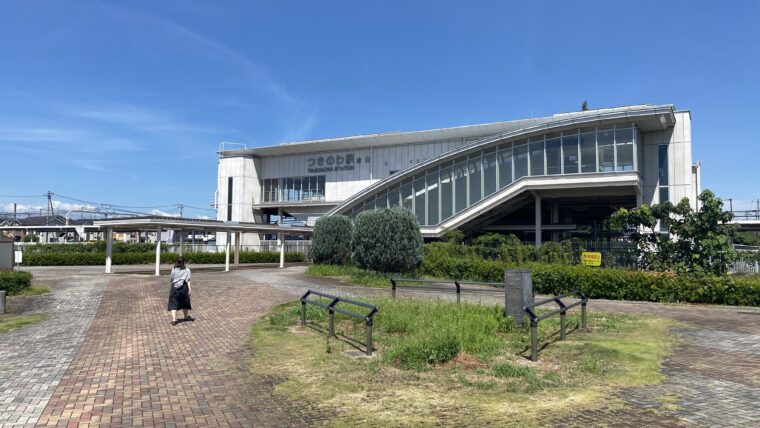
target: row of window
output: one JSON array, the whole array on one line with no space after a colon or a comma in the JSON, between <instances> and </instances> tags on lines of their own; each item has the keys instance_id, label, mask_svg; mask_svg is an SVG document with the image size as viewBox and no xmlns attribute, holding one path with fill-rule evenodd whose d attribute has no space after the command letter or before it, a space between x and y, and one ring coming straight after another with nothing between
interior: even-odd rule
<instances>
[{"instance_id":1,"label":"row of window","mask_svg":"<svg viewBox=\"0 0 760 428\"><path fill-rule=\"evenodd\" d=\"M319 176L293 177L283 178L263 179L261 183L262 187L262 191L261 202L267 202L296 201L325 201L325 188L326 176L321 175Z\"/></svg>"},{"instance_id":2,"label":"row of window","mask_svg":"<svg viewBox=\"0 0 760 428\"><path fill-rule=\"evenodd\" d=\"M621 126L591 127L533 137L505 144L471 154L432 168L412 179L392 186L365 201L351 212L352 217L364 210L401 205L414 212L420 225L436 225L525 176L538 176L637 170L636 129L631 123Z\"/></svg>"}]
</instances>

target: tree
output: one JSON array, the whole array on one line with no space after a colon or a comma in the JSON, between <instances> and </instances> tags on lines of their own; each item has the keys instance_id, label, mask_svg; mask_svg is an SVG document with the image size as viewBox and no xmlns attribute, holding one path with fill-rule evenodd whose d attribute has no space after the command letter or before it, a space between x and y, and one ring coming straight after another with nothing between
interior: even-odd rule
<instances>
[{"instance_id":1,"label":"tree","mask_svg":"<svg viewBox=\"0 0 760 428\"><path fill-rule=\"evenodd\" d=\"M581 111L588 111L588 105L586 100L584 100L581 107Z\"/></svg>"},{"instance_id":2,"label":"tree","mask_svg":"<svg viewBox=\"0 0 760 428\"><path fill-rule=\"evenodd\" d=\"M723 210L723 202L708 189L699 194L700 210L695 212L691 207L688 198L683 198L677 205L667 202L651 206L645 205L631 210L619 209L612 217L612 222L619 227L631 232L629 239L636 243L640 264L643 268L660 271L671 270L681 273L695 273L722 274L731 258L733 251L730 240L735 228L729 224L734 215L730 212ZM659 222L661 231L655 230Z\"/></svg>"},{"instance_id":3,"label":"tree","mask_svg":"<svg viewBox=\"0 0 760 428\"><path fill-rule=\"evenodd\" d=\"M337 264L349 264L351 257L351 250L352 228L351 220L347 217L342 215L325 216L318 219L314 226L314 231L312 239L312 250L314 261L318 263Z\"/></svg>"},{"instance_id":4,"label":"tree","mask_svg":"<svg viewBox=\"0 0 760 428\"><path fill-rule=\"evenodd\" d=\"M417 268L421 264L424 254L424 247L418 223L414 214L402 207L396 207L389 209L380 209L362 212L355 219L352 243L354 262L360 267L381 272L407 272Z\"/></svg>"}]
</instances>

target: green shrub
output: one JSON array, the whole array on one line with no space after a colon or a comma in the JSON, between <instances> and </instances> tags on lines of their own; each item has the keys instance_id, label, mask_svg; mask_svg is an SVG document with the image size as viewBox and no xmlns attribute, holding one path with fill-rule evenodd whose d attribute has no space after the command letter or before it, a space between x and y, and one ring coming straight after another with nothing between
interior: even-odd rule
<instances>
[{"instance_id":1,"label":"green shrub","mask_svg":"<svg viewBox=\"0 0 760 428\"><path fill-rule=\"evenodd\" d=\"M362 212L357 217L355 221L352 241L353 253L353 261L359 266L363 268L381 272L405 272L410 271L418 267L422 261L424 253L423 243L418 223L413 213L401 207L396 207L389 209L380 209Z\"/></svg>"},{"instance_id":2,"label":"green shrub","mask_svg":"<svg viewBox=\"0 0 760 428\"><path fill-rule=\"evenodd\" d=\"M46 254L26 253L23 262L24 266L74 266L101 265L105 264L105 253L50 253ZM142 253L125 252L113 254L112 261L114 265L128 265L151 264L155 263L155 253ZM279 262L280 253L272 252L240 252L239 257L240 263L274 263ZM220 264L225 262L225 253L188 253L184 255L189 264ZM300 253L287 253L285 258L286 262L303 262L306 258ZM161 263L173 263L177 261L178 253L161 253ZM232 255L229 256L232 262Z\"/></svg>"},{"instance_id":3,"label":"green shrub","mask_svg":"<svg viewBox=\"0 0 760 428\"><path fill-rule=\"evenodd\" d=\"M705 303L754 306L760 304L760 279L747 277L680 275L665 273L596 268L579 265L570 266L558 264L529 263L522 266L532 268L534 290L538 293L556 295L579 289L591 298L643 301ZM476 257L441 255L440 244L435 246L428 245L426 258L417 273L427 277L491 282L503 282L504 270L517 266L496 260L486 260Z\"/></svg>"},{"instance_id":4,"label":"green shrub","mask_svg":"<svg viewBox=\"0 0 760 428\"><path fill-rule=\"evenodd\" d=\"M11 295L16 294L30 287L33 276L30 272L26 272L0 271L0 290L5 291Z\"/></svg>"},{"instance_id":5,"label":"green shrub","mask_svg":"<svg viewBox=\"0 0 760 428\"><path fill-rule=\"evenodd\" d=\"M403 368L421 370L430 364L439 364L448 361L457 355L460 350L460 342L453 332L446 330L437 330L428 335L416 335L412 339L405 341L398 346L391 348L385 355L386 359L393 362Z\"/></svg>"},{"instance_id":6,"label":"green shrub","mask_svg":"<svg viewBox=\"0 0 760 428\"><path fill-rule=\"evenodd\" d=\"M343 265L350 263L351 255L352 225L351 221L348 217L340 215L334 215L332 216L322 217L315 223L312 241L312 252L316 263L338 264Z\"/></svg>"}]
</instances>

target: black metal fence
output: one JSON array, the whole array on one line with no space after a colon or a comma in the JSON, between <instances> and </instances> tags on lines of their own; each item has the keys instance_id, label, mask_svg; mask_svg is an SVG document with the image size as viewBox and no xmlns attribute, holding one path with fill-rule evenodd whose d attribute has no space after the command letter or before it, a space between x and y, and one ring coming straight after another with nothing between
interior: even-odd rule
<instances>
[{"instance_id":1,"label":"black metal fence","mask_svg":"<svg viewBox=\"0 0 760 428\"><path fill-rule=\"evenodd\" d=\"M365 322L366 346L366 355L371 356L374 349L373 345L372 334L373 317L380 310L377 306L312 290L308 290L300 299L301 305L301 325L306 325L306 305L309 304L323 308L328 310L328 337L335 337L334 316L336 312L350 317L360 319ZM369 309L371 310L365 315L337 307L337 305L342 302L351 305ZM309 300L309 296L328 299L329 303L319 300Z\"/></svg>"},{"instance_id":2,"label":"black metal fence","mask_svg":"<svg viewBox=\"0 0 760 428\"><path fill-rule=\"evenodd\" d=\"M589 241L587 242L572 242L573 260L574 264L580 264L582 259L582 252L597 252L601 253L602 267L635 268L638 266L638 257L635 245L631 243L617 241L599 242Z\"/></svg>"},{"instance_id":3,"label":"black metal fence","mask_svg":"<svg viewBox=\"0 0 760 428\"><path fill-rule=\"evenodd\" d=\"M575 291L535 302L530 305L526 305L523 309L530 318L531 340L531 361L537 361L538 357L538 323L542 320L558 314L560 315L560 340L565 340L566 336L566 316L567 310L580 305L582 309L582 315L581 328L587 329L587 309L588 297L576 289ZM538 314L535 308L550 303L556 303L559 308L548 313ZM573 296L579 299L576 303L566 304L561 299Z\"/></svg>"}]
</instances>

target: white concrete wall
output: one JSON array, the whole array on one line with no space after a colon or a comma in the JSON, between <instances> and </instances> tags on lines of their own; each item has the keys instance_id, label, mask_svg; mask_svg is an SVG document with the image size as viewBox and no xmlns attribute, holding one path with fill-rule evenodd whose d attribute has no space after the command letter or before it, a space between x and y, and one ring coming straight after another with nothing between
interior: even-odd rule
<instances>
[{"instance_id":1,"label":"white concrete wall","mask_svg":"<svg viewBox=\"0 0 760 428\"><path fill-rule=\"evenodd\" d=\"M242 222L256 222L252 207L253 203L259 199L261 192L258 174L261 161L250 157L235 157L233 158L223 158L218 160L217 215L217 220L228 221L228 182L229 176L233 178L231 221ZM259 241L258 234L244 234L241 240L242 245L258 245ZM226 245L226 234L220 232L217 236L217 245Z\"/></svg>"},{"instance_id":2,"label":"white concrete wall","mask_svg":"<svg viewBox=\"0 0 760 428\"><path fill-rule=\"evenodd\" d=\"M646 132L642 133L643 140L643 164L640 170L643 177L643 186L642 190L643 204L654 204L664 202L659 200L659 171L658 146L662 144L668 144L668 175L669 201L676 204L684 197L688 197L693 208L696 208L695 191L694 187L695 181L692 175L691 130L691 120L689 112L675 112L676 123L674 127L661 131Z\"/></svg>"}]
</instances>

